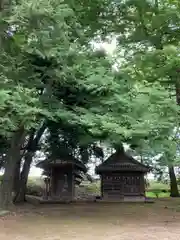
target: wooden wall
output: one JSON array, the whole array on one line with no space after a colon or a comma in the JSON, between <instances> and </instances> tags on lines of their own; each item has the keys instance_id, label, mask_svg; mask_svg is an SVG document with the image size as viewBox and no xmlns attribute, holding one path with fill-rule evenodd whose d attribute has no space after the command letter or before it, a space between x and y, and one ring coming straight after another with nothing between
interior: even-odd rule
<instances>
[{"instance_id":1,"label":"wooden wall","mask_svg":"<svg viewBox=\"0 0 180 240\"><path fill-rule=\"evenodd\" d=\"M134 173L120 172L118 173L111 173L103 174L101 177L101 187L102 197L107 198L120 198L126 196L140 196L144 195L145 191L144 180L144 175L141 173L136 172Z\"/></svg>"}]
</instances>

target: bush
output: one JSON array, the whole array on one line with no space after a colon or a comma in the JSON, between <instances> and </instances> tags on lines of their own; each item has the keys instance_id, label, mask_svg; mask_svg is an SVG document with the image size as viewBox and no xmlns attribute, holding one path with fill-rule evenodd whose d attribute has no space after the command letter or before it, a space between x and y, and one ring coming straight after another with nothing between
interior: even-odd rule
<instances>
[{"instance_id":1,"label":"bush","mask_svg":"<svg viewBox=\"0 0 180 240\"><path fill-rule=\"evenodd\" d=\"M38 196L42 196L44 190L42 186L35 185L29 184L28 183L26 194L29 195Z\"/></svg>"},{"instance_id":2,"label":"bush","mask_svg":"<svg viewBox=\"0 0 180 240\"><path fill-rule=\"evenodd\" d=\"M89 184L83 187L85 188L87 192L96 194L100 194L100 188L99 184L95 183L91 183L93 184Z\"/></svg>"},{"instance_id":3,"label":"bush","mask_svg":"<svg viewBox=\"0 0 180 240\"><path fill-rule=\"evenodd\" d=\"M154 181L150 181L149 183L149 187L148 185L147 189L160 189L158 190L165 189L169 189L169 185L167 184L165 184L161 182Z\"/></svg>"},{"instance_id":4,"label":"bush","mask_svg":"<svg viewBox=\"0 0 180 240\"><path fill-rule=\"evenodd\" d=\"M156 198L163 197L169 197L170 195L170 190L168 189L149 189L146 191L146 195L149 197L153 197L156 196Z\"/></svg>"},{"instance_id":5,"label":"bush","mask_svg":"<svg viewBox=\"0 0 180 240\"><path fill-rule=\"evenodd\" d=\"M42 180L34 178L29 178L31 179L28 179L27 189L26 194L29 195L38 196L42 196L44 189L44 185Z\"/></svg>"}]
</instances>

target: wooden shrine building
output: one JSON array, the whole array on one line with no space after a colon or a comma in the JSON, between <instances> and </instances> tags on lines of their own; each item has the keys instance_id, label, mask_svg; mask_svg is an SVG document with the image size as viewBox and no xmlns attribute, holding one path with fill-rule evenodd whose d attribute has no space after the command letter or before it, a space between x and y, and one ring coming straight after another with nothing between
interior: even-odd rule
<instances>
[{"instance_id":1,"label":"wooden shrine building","mask_svg":"<svg viewBox=\"0 0 180 240\"><path fill-rule=\"evenodd\" d=\"M75 196L75 184L79 184L83 178L81 173L85 173L87 170L84 164L81 162L71 157L68 157L71 159L66 160L62 160L58 159L54 160L47 160L39 162L36 166L44 170L44 175L46 175L45 182L45 190L43 195L43 199L53 201L51 200L66 201L73 201Z\"/></svg>"},{"instance_id":2,"label":"wooden shrine building","mask_svg":"<svg viewBox=\"0 0 180 240\"><path fill-rule=\"evenodd\" d=\"M123 149L117 151L112 155L108 159L98 166L96 168L96 173L101 176L101 198L107 200L124 200L141 199L145 199L145 183L144 176L150 169L150 168L139 162L130 156L126 154Z\"/></svg>"}]
</instances>

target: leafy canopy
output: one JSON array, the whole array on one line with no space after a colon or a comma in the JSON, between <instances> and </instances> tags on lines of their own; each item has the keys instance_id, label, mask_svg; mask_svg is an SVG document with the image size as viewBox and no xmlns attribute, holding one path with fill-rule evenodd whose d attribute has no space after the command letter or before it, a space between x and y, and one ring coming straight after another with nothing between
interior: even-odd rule
<instances>
[{"instance_id":1,"label":"leafy canopy","mask_svg":"<svg viewBox=\"0 0 180 240\"><path fill-rule=\"evenodd\" d=\"M88 134L99 139L115 144L123 142L138 143L140 139L155 138L165 131L171 130L177 115L177 108L174 99L169 99L169 92L156 80L149 82L146 74L137 74L134 68L134 63L127 58L126 63L121 65L121 69L116 74L112 70L112 62L105 56L99 57L94 53L88 44L84 45L84 39L93 38L103 24L102 18L105 18L103 30L108 26L111 16L113 20L115 15L111 15L114 6L115 13L120 5L107 3L105 9L108 13L103 12L103 1L97 1L100 10L96 15L99 25L94 22L90 16L96 5L91 5L85 22L83 24L82 19L85 9L78 4L75 9L68 1L47 0L34 2L30 0L21 2L13 7L11 16L3 19L10 34L5 34L6 41L4 43L1 55L1 91L0 95L1 103L1 121L0 128L1 134L7 134L18 128L20 124L25 125L27 129L33 127L43 119L47 119L58 122L59 121L76 126L81 129L85 128ZM116 25L125 23L129 18L129 9L131 9L132 1L127 1L122 10L123 15L118 15L119 19ZM131 33L135 31L135 25L127 30ZM135 6L131 14L137 14ZM93 25L93 33L88 32ZM80 13L76 9L80 7ZM124 27L124 37L126 32Z\"/></svg>"}]
</instances>

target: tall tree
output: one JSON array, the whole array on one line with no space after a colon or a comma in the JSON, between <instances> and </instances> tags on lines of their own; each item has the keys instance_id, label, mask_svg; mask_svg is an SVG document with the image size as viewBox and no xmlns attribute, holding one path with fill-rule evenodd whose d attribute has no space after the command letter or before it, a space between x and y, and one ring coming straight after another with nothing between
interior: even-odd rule
<instances>
[{"instance_id":1,"label":"tall tree","mask_svg":"<svg viewBox=\"0 0 180 240\"><path fill-rule=\"evenodd\" d=\"M29 56L29 54L35 53L45 59L58 54L58 61L66 55L69 48L69 35L71 31L68 30L69 26L73 28L75 21L72 9L62 3L57 5L57 1L43 1L36 3L30 1L26 2L23 1L12 7L11 16L2 22L1 34L4 34L5 29L6 40L2 46L1 57L1 89L0 93L1 103L1 119L0 130L2 134L6 135L10 138L11 146L6 156L4 177L2 182L0 200L2 207L7 207L12 201L11 195L14 171L16 163L19 159L21 146L23 143L22 139L28 133L28 129L35 126L44 118L53 118L59 111L63 109L62 103L53 98L51 92L52 87L50 78L46 77L44 81L39 78L38 74L33 71ZM49 75L50 73L44 70L44 75ZM53 78L53 73L51 72L51 77ZM54 73L58 70L55 68ZM51 108L52 104L54 109ZM61 53L59 54L60 49Z\"/></svg>"},{"instance_id":2,"label":"tall tree","mask_svg":"<svg viewBox=\"0 0 180 240\"><path fill-rule=\"evenodd\" d=\"M28 178L28 177L30 170L31 165L33 160L33 158L38 148L39 143L44 132L46 130L47 124L46 122L43 122L37 131L31 131L27 145L25 149L24 155L23 157L24 161L23 165L21 173L20 171L19 173L15 195L15 197L14 201L17 202L21 202L25 201L25 196Z\"/></svg>"},{"instance_id":3,"label":"tall tree","mask_svg":"<svg viewBox=\"0 0 180 240\"><path fill-rule=\"evenodd\" d=\"M179 70L179 59L178 55L179 49L179 42L180 34L179 36L180 12L180 6L178 1L172 1L168 0L162 1L157 0L155 1L142 0L138 1L126 0L126 1L114 3L114 10L117 14L117 20L114 24L114 32L120 35L118 37L121 47L124 47L127 61L131 61L131 63L134 67L131 72L138 81L158 82L169 91L169 98L175 99L178 107L180 103ZM169 167L170 178L175 185L172 189L175 189L174 194L172 191L172 196L178 195L173 166L173 158ZM179 125L179 115L174 120L174 128ZM166 135L172 134L167 132Z\"/></svg>"},{"instance_id":4,"label":"tall tree","mask_svg":"<svg viewBox=\"0 0 180 240\"><path fill-rule=\"evenodd\" d=\"M31 129L36 129L42 121L47 120L62 122L79 129L86 129L86 136L93 136L115 145L127 142L133 143L140 139L154 138L159 134L172 128L177 111L174 100L169 98L169 92L162 86L155 81L150 83L138 78L134 71L133 65L122 65L120 72L115 74L112 70L112 62L104 55L99 56L93 53L92 49L85 47L80 40L86 36L85 28L81 28L79 20L80 15L76 15L71 6L57 0L43 0L36 2L29 0L23 1L12 7L12 13L10 17L4 20L9 31L0 54L1 67L0 114L0 133L8 137L11 143L5 162L5 172L3 180L0 202L0 207L8 207L12 201L11 193L12 191L14 170L19 158L23 142ZM39 59L42 64L32 63L35 55L35 60ZM108 23L109 15L104 14L107 18L106 24ZM100 11L98 16L102 15Z\"/></svg>"}]
</instances>

